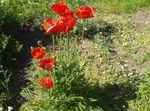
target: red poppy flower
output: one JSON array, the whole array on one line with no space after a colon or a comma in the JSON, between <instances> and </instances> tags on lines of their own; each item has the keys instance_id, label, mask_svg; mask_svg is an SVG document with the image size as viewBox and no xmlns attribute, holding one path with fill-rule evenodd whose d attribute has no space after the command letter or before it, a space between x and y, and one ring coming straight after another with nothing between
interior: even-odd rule
<instances>
[{"instance_id":1,"label":"red poppy flower","mask_svg":"<svg viewBox=\"0 0 150 111\"><path fill-rule=\"evenodd\" d=\"M55 20L49 19L51 18L44 20L43 26L46 31L47 35L48 34L58 33L65 32L65 33L73 29L74 25L76 24L76 20L70 15L66 16L61 16L57 19Z\"/></svg>"},{"instance_id":2,"label":"red poppy flower","mask_svg":"<svg viewBox=\"0 0 150 111\"><path fill-rule=\"evenodd\" d=\"M73 13L67 6L63 1L58 1L60 2L57 2L50 7L51 9L52 10L57 14L61 16L65 16L69 15L73 16Z\"/></svg>"},{"instance_id":3,"label":"red poppy flower","mask_svg":"<svg viewBox=\"0 0 150 111\"><path fill-rule=\"evenodd\" d=\"M43 23L43 26L46 31L47 34L58 33L60 33L60 31L58 31L58 24L56 27L57 20L49 18L47 19L45 19Z\"/></svg>"},{"instance_id":4,"label":"red poppy flower","mask_svg":"<svg viewBox=\"0 0 150 111\"><path fill-rule=\"evenodd\" d=\"M49 27L55 26L54 25L56 24L56 20L55 19L47 18L49 19L45 19L43 23L43 26L46 31Z\"/></svg>"},{"instance_id":5,"label":"red poppy flower","mask_svg":"<svg viewBox=\"0 0 150 111\"><path fill-rule=\"evenodd\" d=\"M48 89L52 88L54 85L53 80L49 77L44 77L46 78L41 78L39 81L39 83L43 88Z\"/></svg>"},{"instance_id":6,"label":"red poppy flower","mask_svg":"<svg viewBox=\"0 0 150 111\"><path fill-rule=\"evenodd\" d=\"M48 34L60 33L64 31L65 26L63 22L61 21L59 21L56 19L47 18L49 19L45 19L43 23L43 26L46 31L47 35Z\"/></svg>"},{"instance_id":7,"label":"red poppy flower","mask_svg":"<svg viewBox=\"0 0 150 111\"><path fill-rule=\"evenodd\" d=\"M79 7L75 10L75 12L77 17L80 18L90 18L94 17L93 13L93 9L91 7L85 6L81 6Z\"/></svg>"},{"instance_id":8,"label":"red poppy flower","mask_svg":"<svg viewBox=\"0 0 150 111\"><path fill-rule=\"evenodd\" d=\"M39 64L39 68L40 66L43 70L47 70L52 71L54 67L55 61L56 60L52 57L48 57L48 58L41 59Z\"/></svg>"},{"instance_id":9,"label":"red poppy flower","mask_svg":"<svg viewBox=\"0 0 150 111\"><path fill-rule=\"evenodd\" d=\"M41 59L42 58L45 56L45 53L43 48L38 47L36 48L32 48L34 49L30 52L33 58L37 59Z\"/></svg>"},{"instance_id":10,"label":"red poppy flower","mask_svg":"<svg viewBox=\"0 0 150 111\"><path fill-rule=\"evenodd\" d=\"M60 16L58 19L58 21L61 21L64 25L64 31L65 33L70 31L71 30L72 30L76 23L76 19L73 19L75 18L69 15L65 17L64 16Z\"/></svg>"}]
</instances>

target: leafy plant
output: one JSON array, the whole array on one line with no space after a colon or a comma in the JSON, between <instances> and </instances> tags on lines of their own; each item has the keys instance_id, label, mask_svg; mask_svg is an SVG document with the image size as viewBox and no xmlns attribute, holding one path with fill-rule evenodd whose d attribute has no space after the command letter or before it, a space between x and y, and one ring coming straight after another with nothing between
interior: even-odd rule
<instances>
[{"instance_id":1,"label":"leafy plant","mask_svg":"<svg viewBox=\"0 0 150 111\"><path fill-rule=\"evenodd\" d=\"M13 68L17 65L16 58L19 52L21 51L22 45L20 45L18 41L16 41L13 39L5 35L2 35L0 38L0 62L3 67L9 70L13 70Z\"/></svg>"},{"instance_id":2,"label":"leafy plant","mask_svg":"<svg viewBox=\"0 0 150 111\"><path fill-rule=\"evenodd\" d=\"M65 50L59 53L56 57L57 65L56 63L55 69L51 72L48 73L42 70L37 69L36 67L32 67L34 71L30 77L31 80L33 84L28 88L23 91L23 95L31 102L29 102L21 108L22 111L31 110L47 110L52 111L50 110L57 111L62 111L66 110L66 111L70 110L73 111L75 110L80 111L85 110L89 110L90 106L86 103L87 100L92 101L92 99L85 98L81 95L86 92L85 91L87 87L88 85L89 87L88 79L85 79L85 75L84 71L85 69L86 63L80 63L79 51L72 49L74 50L69 50L69 56L68 54ZM43 88L39 87L37 80L39 77L43 77L46 75L51 75L54 81L54 88L49 90L44 90ZM34 91L30 90L30 89L34 87ZM32 96L32 100L31 98Z\"/></svg>"},{"instance_id":3,"label":"leafy plant","mask_svg":"<svg viewBox=\"0 0 150 111\"><path fill-rule=\"evenodd\" d=\"M144 80L139 86L139 88L137 92L138 96L139 97L135 100L137 101L133 101L132 105L135 106L133 107L139 111L149 111L150 109L150 104L149 106L150 102L150 71L148 68L148 71L145 75Z\"/></svg>"},{"instance_id":4,"label":"leafy plant","mask_svg":"<svg viewBox=\"0 0 150 111\"><path fill-rule=\"evenodd\" d=\"M1 106L5 105L4 104L4 101L9 100L11 96L10 97L9 88L9 84L12 72L13 72L18 64L17 65L16 58L21 50L22 46L18 42L11 38L3 34L2 36L1 34L0 41L0 64L1 62L0 71L0 100L2 105Z\"/></svg>"},{"instance_id":5,"label":"leafy plant","mask_svg":"<svg viewBox=\"0 0 150 111\"><path fill-rule=\"evenodd\" d=\"M1 66L0 68L0 73L3 74L4 79L0 81L2 82L0 84L1 88L0 86L1 89L0 90L5 90L5 92L9 97L9 82L11 74L9 74L7 70L4 70Z\"/></svg>"}]
</instances>

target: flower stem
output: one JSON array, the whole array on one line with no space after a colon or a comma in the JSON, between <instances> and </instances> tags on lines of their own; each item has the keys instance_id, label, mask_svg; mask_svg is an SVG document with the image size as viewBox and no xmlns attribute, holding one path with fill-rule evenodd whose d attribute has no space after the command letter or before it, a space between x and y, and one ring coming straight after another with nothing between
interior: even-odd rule
<instances>
[{"instance_id":1,"label":"flower stem","mask_svg":"<svg viewBox=\"0 0 150 111\"><path fill-rule=\"evenodd\" d=\"M70 43L69 38L69 34L67 32L67 54L69 58L69 47Z\"/></svg>"},{"instance_id":2,"label":"flower stem","mask_svg":"<svg viewBox=\"0 0 150 111\"><path fill-rule=\"evenodd\" d=\"M67 50L69 50L69 45L70 43L69 38L69 34L67 32Z\"/></svg>"},{"instance_id":3,"label":"flower stem","mask_svg":"<svg viewBox=\"0 0 150 111\"><path fill-rule=\"evenodd\" d=\"M85 39L84 38L84 32L85 34L84 29L85 26L82 19L81 22L83 24L82 27L81 40Z\"/></svg>"},{"instance_id":4,"label":"flower stem","mask_svg":"<svg viewBox=\"0 0 150 111\"><path fill-rule=\"evenodd\" d=\"M55 39L54 35L52 35L53 43L53 53L55 57Z\"/></svg>"},{"instance_id":5,"label":"flower stem","mask_svg":"<svg viewBox=\"0 0 150 111\"><path fill-rule=\"evenodd\" d=\"M60 34L59 39L59 53L61 49L61 44L62 34Z\"/></svg>"}]
</instances>

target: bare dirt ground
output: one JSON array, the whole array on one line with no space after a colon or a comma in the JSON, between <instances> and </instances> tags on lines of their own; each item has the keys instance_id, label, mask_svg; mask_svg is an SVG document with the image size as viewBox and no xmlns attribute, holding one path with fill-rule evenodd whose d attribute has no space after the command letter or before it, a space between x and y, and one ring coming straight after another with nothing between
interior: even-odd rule
<instances>
[{"instance_id":1,"label":"bare dirt ground","mask_svg":"<svg viewBox=\"0 0 150 111\"><path fill-rule=\"evenodd\" d=\"M137 23L144 24L142 25L149 24L150 24L150 8L142 10L141 10L135 13L133 17L133 20Z\"/></svg>"}]
</instances>

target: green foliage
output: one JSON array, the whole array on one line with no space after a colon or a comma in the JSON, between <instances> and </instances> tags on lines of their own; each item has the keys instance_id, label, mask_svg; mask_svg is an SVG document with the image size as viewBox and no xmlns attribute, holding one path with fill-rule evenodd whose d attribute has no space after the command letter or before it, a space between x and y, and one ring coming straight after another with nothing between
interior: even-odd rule
<instances>
[{"instance_id":1,"label":"green foliage","mask_svg":"<svg viewBox=\"0 0 150 111\"><path fill-rule=\"evenodd\" d=\"M6 28L7 29L12 25L18 24L22 24L26 23L30 20L32 20L36 18L36 19L38 18L42 18L42 19L51 15L50 11L48 7L50 7L48 6L54 2L50 0L49 1L45 0L37 0L39 1L31 0L4 0L4 1L0 3L0 30L3 30L1 31L6 32Z\"/></svg>"},{"instance_id":2,"label":"green foliage","mask_svg":"<svg viewBox=\"0 0 150 111\"><path fill-rule=\"evenodd\" d=\"M5 26L16 23L25 23L29 21L30 20L37 19L39 18L43 20L43 18L55 16L49 8L50 6L58 0L18 0L2 0L0 3L0 17L1 15L0 22L0 26L3 25ZM79 0L71 1L66 0L66 2L69 6L70 9L73 9L77 7L78 6L82 5L86 5L92 2L92 0L81 0L83 1Z\"/></svg>"},{"instance_id":3,"label":"green foliage","mask_svg":"<svg viewBox=\"0 0 150 111\"><path fill-rule=\"evenodd\" d=\"M6 90L4 91L9 97L9 84L8 86L11 74L8 74L10 73L6 70L4 70L1 66L0 68L0 73L3 74L3 80L1 80L0 86L0 90Z\"/></svg>"},{"instance_id":4,"label":"green foliage","mask_svg":"<svg viewBox=\"0 0 150 111\"><path fill-rule=\"evenodd\" d=\"M139 111L149 111L150 109L150 68L147 73L145 75L144 80L139 86L139 88L137 92L138 96L138 97L135 102L134 100L132 104L134 104L135 109Z\"/></svg>"},{"instance_id":5,"label":"green foliage","mask_svg":"<svg viewBox=\"0 0 150 111\"><path fill-rule=\"evenodd\" d=\"M10 96L9 91L9 82L11 74L15 69L18 64L17 63L16 58L21 50L21 46L22 47L18 42L11 38L5 35L1 35L0 40L0 66L1 64L0 69L0 101L2 105L4 101L8 100Z\"/></svg>"},{"instance_id":6,"label":"green foliage","mask_svg":"<svg viewBox=\"0 0 150 111\"><path fill-rule=\"evenodd\" d=\"M80 6L85 6L89 5L94 2L96 1L94 0L65 0L68 5L69 3L70 7L70 8L74 9Z\"/></svg>"},{"instance_id":7,"label":"green foliage","mask_svg":"<svg viewBox=\"0 0 150 111\"><path fill-rule=\"evenodd\" d=\"M7 30L10 26L18 24L24 24L30 22L28 21L33 21L35 19L39 19L43 20L44 18L51 17L55 17L55 16L49 8L52 4L56 2L58 0L18 0L2 0L0 3L0 31L2 31L6 33Z\"/></svg>"},{"instance_id":8,"label":"green foliage","mask_svg":"<svg viewBox=\"0 0 150 111\"><path fill-rule=\"evenodd\" d=\"M94 42L95 42L101 45L102 49L104 49L107 53L109 50L109 46L105 38L106 37L101 36L98 34L94 36Z\"/></svg>"},{"instance_id":9,"label":"green foliage","mask_svg":"<svg viewBox=\"0 0 150 111\"><path fill-rule=\"evenodd\" d=\"M0 67L0 78L1 76L0 83L0 107L2 108L4 104L4 101L9 100L11 96L10 97L9 88L9 83L11 74L8 72L9 71L5 69L5 71L1 65Z\"/></svg>"},{"instance_id":10,"label":"green foliage","mask_svg":"<svg viewBox=\"0 0 150 111\"><path fill-rule=\"evenodd\" d=\"M7 97L6 93L0 93L0 108L4 107L3 106L3 101L7 100L8 96Z\"/></svg>"},{"instance_id":11,"label":"green foliage","mask_svg":"<svg viewBox=\"0 0 150 111\"><path fill-rule=\"evenodd\" d=\"M7 35L2 35L0 38L0 62L3 67L10 70L14 70L12 69L17 65L16 58L18 54L21 50L21 47L23 47L19 44L20 43L11 38L6 36Z\"/></svg>"}]
</instances>

